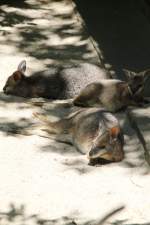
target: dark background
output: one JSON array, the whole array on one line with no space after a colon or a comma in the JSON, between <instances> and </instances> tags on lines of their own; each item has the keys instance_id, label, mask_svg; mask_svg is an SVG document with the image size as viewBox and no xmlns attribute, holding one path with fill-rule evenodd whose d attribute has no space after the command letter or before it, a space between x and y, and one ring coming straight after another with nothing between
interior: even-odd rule
<instances>
[{"instance_id":1,"label":"dark background","mask_svg":"<svg viewBox=\"0 0 150 225\"><path fill-rule=\"evenodd\" d=\"M123 1L119 0L75 0L77 7L83 18L86 24L88 30L93 37L97 42L99 47L103 54L105 62L111 65L114 71L117 72L119 78L123 78L122 68L125 68L136 71L140 71L146 69L150 67L150 12L149 1L139 0L127 0Z\"/></svg>"}]
</instances>

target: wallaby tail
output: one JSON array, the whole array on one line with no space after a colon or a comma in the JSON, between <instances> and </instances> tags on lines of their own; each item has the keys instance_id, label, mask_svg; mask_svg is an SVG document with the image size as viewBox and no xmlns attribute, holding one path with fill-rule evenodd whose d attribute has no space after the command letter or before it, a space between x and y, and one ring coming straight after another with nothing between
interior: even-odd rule
<instances>
[{"instance_id":1,"label":"wallaby tail","mask_svg":"<svg viewBox=\"0 0 150 225\"><path fill-rule=\"evenodd\" d=\"M48 133L59 134L64 134L68 133L69 130L71 126L70 119L61 119L57 121L53 122L52 122L44 115L37 113L33 113L33 116L37 118L44 123L45 126L46 124L46 129L41 129L47 131Z\"/></svg>"},{"instance_id":2,"label":"wallaby tail","mask_svg":"<svg viewBox=\"0 0 150 225\"><path fill-rule=\"evenodd\" d=\"M33 112L33 116L37 118L41 121L45 123L43 124L48 123L53 123L55 122L50 122L45 115L35 112Z\"/></svg>"}]
</instances>

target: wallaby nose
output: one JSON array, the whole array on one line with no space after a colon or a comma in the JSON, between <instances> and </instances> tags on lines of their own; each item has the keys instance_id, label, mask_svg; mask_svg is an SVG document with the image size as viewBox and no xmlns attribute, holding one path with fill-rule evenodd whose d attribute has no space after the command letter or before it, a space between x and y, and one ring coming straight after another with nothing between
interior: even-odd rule
<instances>
[{"instance_id":1,"label":"wallaby nose","mask_svg":"<svg viewBox=\"0 0 150 225\"><path fill-rule=\"evenodd\" d=\"M5 93L6 88L4 85L3 90Z\"/></svg>"}]
</instances>

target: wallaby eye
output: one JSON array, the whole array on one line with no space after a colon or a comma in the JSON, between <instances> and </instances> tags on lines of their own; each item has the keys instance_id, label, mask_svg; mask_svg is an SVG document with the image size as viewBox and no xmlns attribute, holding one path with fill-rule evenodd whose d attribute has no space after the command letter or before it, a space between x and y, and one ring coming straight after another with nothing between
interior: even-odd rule
<instances>
[{"instance_id":1,"label":"wallaby eye","mask_svg":"<svg viewBox=\"0 0 150 225\"><path fill-rule=\"evenodd\" d=\"M134 81L142 81L142 78L139 76L135 76L134 79Z\"/></svg>"}]
</instances>

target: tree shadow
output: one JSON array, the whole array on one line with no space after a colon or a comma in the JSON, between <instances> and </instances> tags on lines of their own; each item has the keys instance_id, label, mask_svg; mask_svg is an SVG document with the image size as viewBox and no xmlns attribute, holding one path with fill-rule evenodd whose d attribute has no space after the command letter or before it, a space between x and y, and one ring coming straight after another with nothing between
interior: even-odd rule
<instances>
[{"instance_id":1,"label":"tree shadow","mask_svg":"<svg viewBox=\"0 0 150 225\"><path fill-rule=\"evenodd\" d=\"M124 147L125 157L121 164L123 167L133 169L138 168L136 169L141 169L141 174L145 175L149 174L150 169L148 164L145 160L145 150L142 142L135 128L135 127L132 126L131 122L127 113L127 111L123 112L120 112L115 114L119 121L121 125L123 131L125 142Z\"/></svg>"},{"instance_id":2,"label":"tree shadow","mask_svg":"<svg viewBox=\"0 0 150 225\"><path fill-rule=\"evenodd\" d=\"M0 3L0 5L6 5L10 7L15 7L19 8L28 9L30 6L27 2L26 0L17 1L17 0L12 1L10 0L1 0Z\"/></svg>"},{"instance_id":3,"label":"tree shadow","mask_svg":"<svg viewBox=\"0 0 150 225\"><path fill-rule=\"evenodd\" d=\"M16 113L17 113L23 110L29 110L33 108L32 103L31 105L29 101L28 103L28 99L20 98L22 97L10 96L6 96L5 94L1 93L0 94L0 105L2 117L1 115L0 120L1 118L0 125L0 132L7 136L13 136L26 135L30 135L31 132L29 131L31 130L35 127L35 123L33 119L33 118L26 117L26 115L25 114L21 116L16 116L16 115L15 112L12 116L11 113L9 116L9 112L17 111Z\"/></svg>"},{"instance_id":4,"label":"tree shadow","mask_svg":"<svg viewBox=\"0 0 150 225\"><path fill-rule=\"evenodd\" d=\"M10 203L7 210L5 211L0 211L0 218L1 224L22 224L27 225L31 224L36 225L60 225L58 224L65 225L102 225L106 224L117 225L150 225L150 222L144 223L129 223L127 219L118 220L116 219L119 213L120 213L125 210L125 205L119 206L105 213L105 215L101 216L99 219L87 220L83 222L77 222L79 221L81 217L80 213L80 209L78 209L78 213L76 210L68 215L63 216L59 218L51 219L47 218L43 218L40 214L30 214L27 208L24 204L18 206L14 203ZM111 218L115 216L115 219Z\"/></svg>"},{"instance_id":5,"label":"tree shadow","mask_svg":"<svg viewBox=\"0 0 150 225\"><path fill-rule=\"evenodd\" d=\"M31 224L38 225L57 225L61 223L61 224L68 225L76 225L73 218L77 216L77 213L75 212L70 215L66 216L56 219L49 219L45 218L45 219L41 216L37 214L28 214L26 211L26 206L23 204L18 207L14 203L10 203L10 204L7 211L3 212L1 210L0 214L0 218L1 224L7 223L8 224L15 224L17 223L27 225L33 223Z\"/></svg>"},{"instance_id":6,"label":"tree shadow","mask_svg":"<svg viewBox=\"0 0 150 225\"><path fill-rule=\"evenodd\" d=\"M130 224L132 223L127 223L123 220L124 221L120 220L117 220L112 223L109 224L114 225L150 225L149 221L148 223L134 223Z\"/></svg>"},{"instance_id":7,"label":"tree shadow","mask_svg":"<svg viewBox=\"0 0 150 225\"><path fill-rule=\"evenodd\" d=\"M92 51L89 47L88 39L88 35L83 28L83 26L79 23L81 22L75 23L75 16L74 11L66 12L64 14L63 10L58 13L58 9L50 6L56 1L47 2L47 1L30 2L22 1L7 1L3 0L0 4L0 15L1 27L0 31L3 37L2 40L1 45L15 46L17 52L24 53L29 56L39 60L51 59L57 63L67 63L78 60L81 61L89 61L97 63L96 57L94 56ZM5 27L15 28L14 32L12 28L6 31Z\"/></svg>"},{"instance_id":8,"label":"tree shadow","mask_svg":"<svg viewBox=\"0 0 150 225\"><path fill-rule=\"evenodd\" d=\"M21 118L16 121L9 121L8 118L4 118L6 117L0 119L3 121L0 124L0 132L2 132L7 136L11 136L26 135L30 135L29 129L32 129L35 124L32 121L32 120L25 118Z\"/></svg>"},{"instance_id":9,"label":"tree shadow","mask_svg":"<svg viewBox=\"0 0 150 225\"><path fill-rule=\"evenodd\" d=\"M54 219L44 218L38 214L31 214L27 211L27 207L23 204L19 206L11 202L6 211L0 211L0 218L1 224L3 224L7 223L8 225L11 224L22 224L27 225L32 223L34 225L59 225L57 224L66 225L100 225L105 224L105 222L113 216L124 210L125 207L123 206L119 206L116 208L107 213L106 214L106 215L101 218L97 220L88 220L84 222L77 222L80 218L81 216L79 212L80 212L80 209L71 213L68 215L63 216L59 218ZM114 224L116 223L111 223Z\"/></svg>"}]
</instances>

